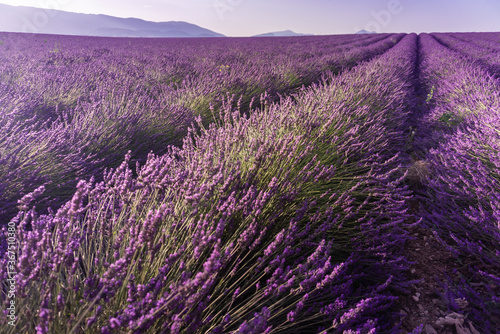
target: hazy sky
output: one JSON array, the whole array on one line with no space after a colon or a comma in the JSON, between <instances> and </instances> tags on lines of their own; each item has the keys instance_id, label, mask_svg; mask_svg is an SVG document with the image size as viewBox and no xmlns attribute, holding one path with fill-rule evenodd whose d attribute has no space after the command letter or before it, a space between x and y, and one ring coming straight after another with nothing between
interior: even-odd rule
<instances>
[{"instance_id":1,"label":"hazy sky","mask_svg":"<svg viewBox=\"0 0 500 334\"><path fill-rule=\"evenodd\" d=\"M105 14L122 17L135 17L153 21L186 21L228 36L249 36L272 31L291 30L302 33L323 34L332 34L353 33L362 29L380 32L496 31L500 31L500 1L495 0L278 0L0 0L0 3L57 9L73 12L100 14Z\"/></svg>"}]
</instances>

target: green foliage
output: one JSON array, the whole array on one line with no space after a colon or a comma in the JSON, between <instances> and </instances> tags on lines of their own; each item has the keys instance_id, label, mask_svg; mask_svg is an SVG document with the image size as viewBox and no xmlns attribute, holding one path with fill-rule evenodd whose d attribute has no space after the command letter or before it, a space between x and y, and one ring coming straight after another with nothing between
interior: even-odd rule
<instances>
[{"instance_id":1,"label":"green foliage","mask_svg":"<svg viewBox=\"0 0 500 334\"><path fill-rule=\"evenodd\" d=\"M447 126L451 127L455 127L461 123L462 122L462 118L453 113L449 112L446 112L438 118L439 121Z\"/></svg>"},{"instance_id":2,"label":"green foliage","mask_svg":"<svg viewBox=\"0 0 500 334\"><path fill-rule=\"evenodd\" d=\"M431 88L431 89L427 96L426 101L428 104L432 99L434 94L435 86L434 84Z\"/></svg>"},{"instance_id":3,"label":"green foliage","mask_svg":"<svg viewBox=\"0 0 500 334\"><path fill-rule=\"evenodd\" d=\"M56 40L54 47L55 48L50 51L52 53L59 53L61 51L60 46L60 44L59 46L57 41Z\"/></svg>"}]
</instances>

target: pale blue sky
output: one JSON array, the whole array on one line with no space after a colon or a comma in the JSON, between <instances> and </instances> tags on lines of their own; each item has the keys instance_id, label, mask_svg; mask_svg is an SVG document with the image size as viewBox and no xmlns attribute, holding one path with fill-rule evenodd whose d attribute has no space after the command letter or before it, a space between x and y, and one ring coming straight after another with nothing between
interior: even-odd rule
<instances>
[{"instance_id":1,"label":"pale blue sky","mask_svg":"<svg viewBox=\"0 0 500 334\"><path fill-rule=\"evenodd\" d=\"M249 36L272 31L291 30L302 33L323 34L334 34L353 33L362 29L384 32L490 31L500 31L500 1L496 0L314 0L0 0L0 3L57 9L82 13L105 14L122 17L135 17L153 21L186 21L229 36Z\"/></svg>"}]
</instances>

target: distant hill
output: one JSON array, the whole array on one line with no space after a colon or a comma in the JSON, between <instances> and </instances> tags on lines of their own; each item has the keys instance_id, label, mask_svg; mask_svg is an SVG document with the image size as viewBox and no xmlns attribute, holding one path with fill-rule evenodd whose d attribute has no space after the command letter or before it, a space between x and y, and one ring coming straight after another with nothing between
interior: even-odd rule
<instances>
[{"instance_id":1,"label":"distant hill","mask_svg":"<svg viewBox=\"0 0 500 334\"><path fill-rule=\"evenodd\" d=\"M119 37L225 37L223 35L190 23L180 21L158 22L153 22L135 18L122 18L105 15L85 14L75 13L57 10L20 6L12 6L0 4L0 31L73 35Z\"/></svg>"},{"instance_id":2,"label":"distant hill","mask_svg":"<svg viewBox=\"0 0 500 334\"><path fill-rule=\"evenodd\" d=\"M355 33L358 34L375 34L377 33L373 31L361 30Z\"/></svg>"},{"instance_id":3,"label":"distant hill","mask_svg":"<svg viewBox=\"0 0 500 334\"><path fill-rule=\"evenodd\" d=\"M261 34L253 36L254 37L280 37L299 36L310 36L313 34L306 34L296 33L290 30L284 30L286 31L273 32Z\"/></svg>"}]
</instances>

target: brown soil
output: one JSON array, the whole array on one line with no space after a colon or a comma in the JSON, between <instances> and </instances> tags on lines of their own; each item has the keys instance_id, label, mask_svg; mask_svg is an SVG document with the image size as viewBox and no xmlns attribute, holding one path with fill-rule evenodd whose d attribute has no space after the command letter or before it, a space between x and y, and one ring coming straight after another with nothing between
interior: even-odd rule
<instances>
[{"instance_id":1,"label":"brown soil","mask_svg":"<svg viewBox=\"0 0 500 334\"><path fill-rule=\"evenodd\" d=\"M463 317L468 311L468 305L466 301L462 302L460 313L449 312L444 300L440 297L444 294L443 288L437 283L438 280L442 282L446 281L445 276L452 277L459 275L466 277L470 276L469 267L473 265L478 266L470 259L462 259L462 264L458 263L457 259L435 238L431 230L421 227L415 227L409 231L414 239L407 242L404 252L405 258L414 263L410 271L411 278L419 280L409 295L400 297L397 305L404 315L402 326L403 333L410 333L422 324L424 327L422 333L427 334L482 334L475 329L479 326L472 325ZM443 324L443 318L450 317L462 316L462 326L458 326L454 324ZM487 293L479 287L477 291L481 293Z\"/></svg>"},{"instance_id":2,"label":"brown soil","mask_svg":"<svg viewBox=\"0 0 500 334\"><path fill-rule=\"evenodd\" d=\"M420 282L413 286L413 290L411 294L400 298L397 306L401 309L401 313L405 314L402 326L404 333L408 333L412 331L422 324L431 326L440 334L454 333L454 329L436 326L436 320L447 315L447 309L445 304L441 299L439 293L443 292L436 279L444 280L446 273L450 274L455 260L451 253L438 242L434 237L432 232L421 227L412 229L411 234L414 239L407 242L405 249L405 255L408 260L415 263L411 269L411 278L420 280ZM425 327L423 333L426 333Z\"/></svg>"}]
</instances>

